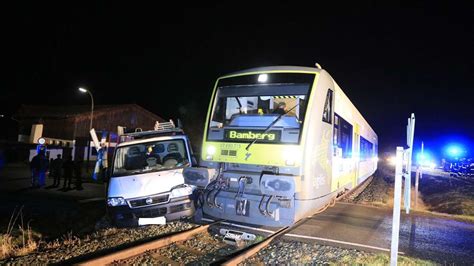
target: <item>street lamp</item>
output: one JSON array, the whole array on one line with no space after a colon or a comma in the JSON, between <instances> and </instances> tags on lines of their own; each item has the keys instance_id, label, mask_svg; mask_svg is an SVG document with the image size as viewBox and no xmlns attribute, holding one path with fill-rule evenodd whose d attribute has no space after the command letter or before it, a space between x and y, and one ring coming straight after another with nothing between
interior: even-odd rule
<instances>
[{"instance_id":1,"label":"street lamp","mask_svg":"<svg viewBox=\"0 0 474 266\"><path fill-rule=\"evenodd\" d=\"M84 88L81 87L77 89L79 90L79 91L83 93L88 93L91 99L91 109L90 122L90 126L89 130L93 129L92 128L93 119L94 105L94 101L92 93L88 90Z\"/></svg>"},{"instance_id":2,"label":"street lamp","mask_svg":"<svg viewBox=\"0 0 474 266\"><path fill-rule=\"evenodd\" d=\"M89 133L92 128L93 118L94 105L94 101L92 93L89 90L82 87L79 87L78 90L83 93L88 93L91 99L91 109L90 122ZM88 174L89 172L89 168L90 156L91 150L90 141L88 141L88 146L87 163L86 170Z\"/></svg>"}]
</instances>

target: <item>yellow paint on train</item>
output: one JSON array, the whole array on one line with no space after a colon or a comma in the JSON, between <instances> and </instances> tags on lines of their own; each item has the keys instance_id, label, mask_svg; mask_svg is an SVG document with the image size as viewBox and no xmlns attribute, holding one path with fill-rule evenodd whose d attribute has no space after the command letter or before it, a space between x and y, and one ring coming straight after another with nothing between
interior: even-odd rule
<instances>
[{"instance_id":1,"label":"yellow paint on train","mask_svg":"<svg viewBox=\"0 0 474 266\"><path fill-rule=\"evenodd\" d=\"M286 145L264 144L254 144L249 150L245 150L249 143L247 143L212 142L208 141L204 143L203 151L207 151L212 150L212 154L203 155L203 160L213 161L233 163L237 163L274 166L301 166L301 148L297 145Z\"/></svg>"}]
</instances>

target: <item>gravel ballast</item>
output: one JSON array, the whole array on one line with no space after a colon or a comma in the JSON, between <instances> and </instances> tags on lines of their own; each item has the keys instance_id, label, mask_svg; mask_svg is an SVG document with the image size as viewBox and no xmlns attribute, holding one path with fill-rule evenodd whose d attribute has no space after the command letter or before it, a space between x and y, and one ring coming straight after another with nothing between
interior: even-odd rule
<instances>
[{"instance_id":1,"label":"gravel ballast","mask_svg":"<svg viewBox=\"0 0 474 266\"><path fill-rule=\"evenodd\" d=\"M28 255L20 257L7 259L0 262L1 265L6 264L18 264L25 265L53 263L62 262L77 257L102 250L113 248L120 245L158 236L174 232L181 231L192 228L197 225L183 221L177 221L162 225L152 225L133 228L118 228L112 227L99 230L93 233L80 238L72 236L65 236L61 239L47 243L41 242L37 251Z\"/></svg>"},{"instance_id":2,"label":"gravel ballast","mask_svg":"<svg viewBox=\"0 0 474 266\"><path fill-rule=\"evenodd\" d=\"M292 264L290 265L299 264L326 264L335 263L343 260L348 261L352 261L359 257L367 256L371 253L364 252L353 249L346 249L335 247L288 240L277 240L259 252L254 256L244 262L244 265L253 265L262 263L266 265L271 264L271 265L278 264Z\"/></svg>"}]
</instances>

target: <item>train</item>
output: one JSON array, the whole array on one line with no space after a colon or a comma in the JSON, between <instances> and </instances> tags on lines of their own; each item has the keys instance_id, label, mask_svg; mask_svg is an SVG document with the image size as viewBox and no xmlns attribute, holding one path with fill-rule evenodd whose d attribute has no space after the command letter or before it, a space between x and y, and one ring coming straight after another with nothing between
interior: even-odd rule
<instances>
[{"instance_id":1,"label":"train","mask_svg":"<svg viewBox=\"0 0 474 266\"><path fill-rule=\"evenodd\" d=\"M186 168L183 173L186 183L198 187L202 192L199 198L203 214L211 217L246 224L275 227L292 225L301 219L311 215L330 203L338 196L355 188L373 174L377 168L378 136L369 124L327 71L319 67L273 66L245 70L223 76L217 79L212 93L204 129L200 166Z\"/></svg>"}]
</instances>

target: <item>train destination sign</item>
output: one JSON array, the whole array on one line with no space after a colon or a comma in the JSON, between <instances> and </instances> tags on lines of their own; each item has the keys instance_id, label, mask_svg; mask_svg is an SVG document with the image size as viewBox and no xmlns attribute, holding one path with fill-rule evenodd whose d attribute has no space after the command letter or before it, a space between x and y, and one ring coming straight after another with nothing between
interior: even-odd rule
<instances>
[{"instance_id":1,"label":"train destination sign","mask_svg":"<svg viewBox=\"0 0 474 266\"><path fill-rule=\"evenodd\" d=\"M225 140L237 142L246 142L251 141L256 139L261 142L268 143L280 142L281 136L281 131L273 130L265 132L262 130L235 129L227 129L224 133Z\"/></svg>"}]
</instances>

